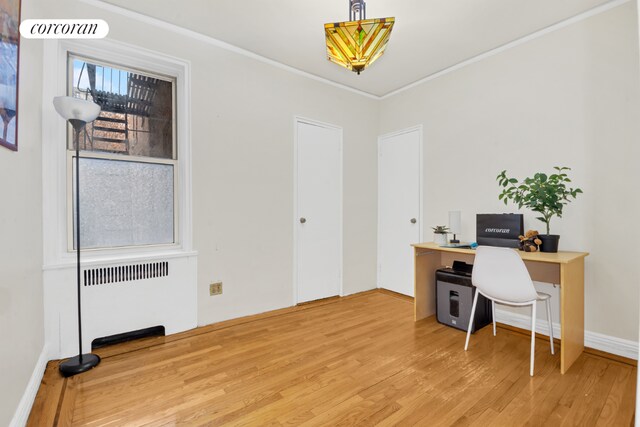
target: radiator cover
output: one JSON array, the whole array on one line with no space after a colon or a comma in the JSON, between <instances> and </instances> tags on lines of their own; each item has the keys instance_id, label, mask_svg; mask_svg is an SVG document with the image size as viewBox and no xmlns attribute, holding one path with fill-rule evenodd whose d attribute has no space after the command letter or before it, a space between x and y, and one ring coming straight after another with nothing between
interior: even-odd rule
<instances>
[{"instance_id":1,"label":"radiator cover","mask_svg":"<svg viewBox=\"0 0 640 427\"><path fill-rule=\"evenodd\" d=\"M197 327L197 253L181 256L140 258L125 262L83 262L81 281L83 332L83 351L90 351L92 341L97 338L106 337L157 326L164 326L167 335L191 329ZM76 267L72 264L44 269L45 338L51 352L50 357L56 359L76 355L78 351L77 305L76 292Z\"/></svg>"}]
</instances>

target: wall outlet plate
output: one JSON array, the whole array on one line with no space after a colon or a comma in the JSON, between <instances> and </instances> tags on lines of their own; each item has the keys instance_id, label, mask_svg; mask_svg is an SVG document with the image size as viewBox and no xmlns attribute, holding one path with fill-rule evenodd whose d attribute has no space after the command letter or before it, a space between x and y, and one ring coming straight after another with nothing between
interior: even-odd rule
<instances>
[{"instance_id":1,"label":"wall outlet plate","mask_svg":"<svg viewBox=\"0 0 640 427\"><path fill-rule=\"evenodd\" d=\"M210 296L218 295L222 294L222 290L223 290L222 286L223 286L222 282L214 282L216 283L211 283L209 287L210 292Z\"/></svg>"}]
</instances>

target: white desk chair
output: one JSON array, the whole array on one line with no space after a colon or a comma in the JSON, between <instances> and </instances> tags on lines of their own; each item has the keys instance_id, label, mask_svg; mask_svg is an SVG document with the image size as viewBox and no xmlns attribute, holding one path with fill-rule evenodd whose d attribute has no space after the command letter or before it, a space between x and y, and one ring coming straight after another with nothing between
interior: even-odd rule
<instances>
[{"instance_id":1,"label":"white desk chair","mask_svg":"<svg viewBox=\"0 0 640 427\"><path fill-rule=\"evenodd\" d=\"M515 306L532 306L531 328L532 334L531 342L530 375L533 376L534 370L536 307L537 301L545 301L549 326L549 334L551 349L551 354L554 354L553 331L550 306L550 295L537 292L526 267L518 253L514 249L483 246L477 247L472 276L472 282L476 288L465 345L465 351L467 351L479 293L492 301L493 321L493 335L496 336L495 302Z\"/></svg>"}]
</instances>

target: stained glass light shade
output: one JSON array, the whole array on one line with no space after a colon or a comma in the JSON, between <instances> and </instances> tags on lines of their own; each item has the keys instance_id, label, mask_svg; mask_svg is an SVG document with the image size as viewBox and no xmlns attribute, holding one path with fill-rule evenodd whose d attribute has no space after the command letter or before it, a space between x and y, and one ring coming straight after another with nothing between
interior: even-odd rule
<instances>
[{"instance_id":1,"label":"stained glass light shade","mask_svg":"<svg viewBox=\"0 0 640 427\"><path fill-rule=\"evenodd\" d=\"M328 59L332 62L355 72L359 74L384 54L394 24L395 18L372 19L325 24L326 43Z\"/></svg>"}]
</instances>

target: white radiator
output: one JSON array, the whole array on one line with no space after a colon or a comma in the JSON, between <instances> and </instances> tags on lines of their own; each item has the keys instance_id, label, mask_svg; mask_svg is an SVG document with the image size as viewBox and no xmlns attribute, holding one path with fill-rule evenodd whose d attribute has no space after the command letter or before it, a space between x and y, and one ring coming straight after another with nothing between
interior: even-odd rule
<instances>
[{"instance_id":1,"label":"white radiator","mask_svg":"<svg viewBox=\"0 0 640 427\"><path fill-rule=\"evenodd\" d=\"M164 326L168 335L197 327L197 255L166 258L153 258L124 262L99 263L95 262L83 266L81 279L83 332L83 352L91 352L91 344L94 339L156 326ZM78 354L78 338L76 292L76 269L74 264L44 269L45 334L52 358L63 358Z\"/></svg>"}]
</instances>

